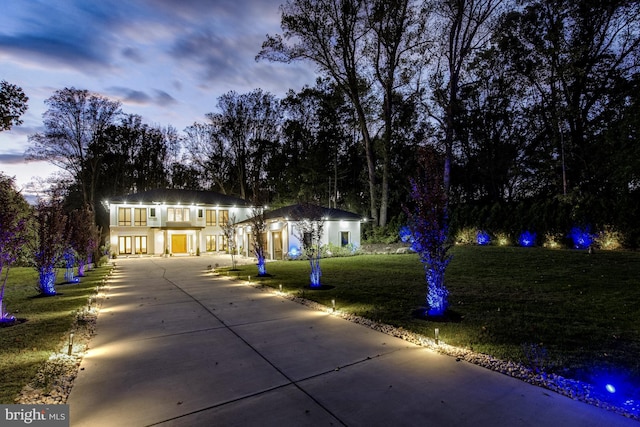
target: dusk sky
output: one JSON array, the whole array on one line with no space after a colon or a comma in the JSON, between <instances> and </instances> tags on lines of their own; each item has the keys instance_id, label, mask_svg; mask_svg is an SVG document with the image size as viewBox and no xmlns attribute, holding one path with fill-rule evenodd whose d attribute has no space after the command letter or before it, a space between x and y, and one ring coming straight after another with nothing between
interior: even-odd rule
<instances>
[{"instance_id":1,"label":"dusk sky","mask_svg":"<svg viewBox=\"0 0 640 427\"><path fill-rule=\"evenodd\" d=\"M46 109L44 101L57 90L69 87L88 90L122 102L122 112L141 115L146 124L163 126L172 125L179 131L196 121L203 122L207 113L215 111L218 96L231 90L241 93L260 88L282 98L289 89L298 90L315 79L314 67L309 63L281 64L254 60L267 34L281 33L279 7L285 0L90 0L4 0L0 18L0 79L21 87L29 99L29 109L23 117L24 124L9 131L0 132L0 171L15 177L18 185L26 193L30 192L29 182L38 177L45 178L60 169L44 163L24 163L24 153L28 146L28 136L42 130L42 115Z\"/></svg>"}]
</instances>

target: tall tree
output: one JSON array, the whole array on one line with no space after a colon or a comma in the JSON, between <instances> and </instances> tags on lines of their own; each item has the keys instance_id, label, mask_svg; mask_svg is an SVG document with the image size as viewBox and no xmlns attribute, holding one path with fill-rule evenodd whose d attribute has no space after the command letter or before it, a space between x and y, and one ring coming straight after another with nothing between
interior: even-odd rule
<instances>
[{"instance_id":1,"label":"tall tree","mask_svg":"<svg viewBox=\"0 0 640 427\"><path fill-rule=\"evenodd\" d=\"M297 60L307 60L317 65L320 71L330 77L343 92L350 98L355 110L367 162L370 209L371 216L375 224L379 224L378 203L378 194L375 153L370 128L369 96L371 95L371 77L363 69L368 34L371 30L366 24L366 3L361 0L290 0L281 7L281 27L284 35L268 36L257 58L283 62L291 62Z\"/></svg>"},{"instance_id":2,"label":"tall tree","mask_svg":"<svg viewBox=\"0 0 640 427\"><path fill-rule=\"evenodd\" d=\"M264 173L265 157L271 153L271 147L278 138L280 119L280 108L279 103L273 95L257 89L249 93L241 94L231 91L221 96L218 100L218 112L206 114L211 126L213 148L227 146L233 164L234 180L241 198L249 198L259 190L265 177Z\"/></svg>"},{"instance_id":3,"label":"tall tree","mask_svg":"<svg viewBox=\"0 0 640 427\"><path fill-rule=\"evenodd\" d=\"M368 18L367 25L373 31L366 54L372 64L373 73L378 84L378 91L382 94L380 98L383 127L381 138L382 176L380 194L380 214L379 223L382 227L387 224L389 201L389 185L391 170L392 146L397 143L396 124L405 101L402 92L416 77L423 61L427 60L427 48L430 42L427 38L427 24L430 11L426 6L427 2L407 0L374 0L369 2L367 9Z\"/></svg>"},{"instance_id":4,"label":"tall tree","mask_svg":"<svg viewBox=\"0 0 640 427\"><path fill-rule=\"evenodd\" d=\"M0 83L0 131L10 130L12 126L17 126L23 123L23 122L20 118L26 111L28 107L28 98L20 87L3 80Z\"/></svg>"},{"instance_id":5,"label":"tall tree","mask_svg":"<svg viewBox=\"0 0 640 427\"><path fill-rule=\"evenodd\" d=\"M525 102L538 108L532 109L541 124L538 138L543 149L547 154L547 164L555 166L551 172L557 175L555 193L567 195L596 189L601 183L594 182L601 159L592 157L596 148L593 144L627 100L632 77L640 71L640 5L637 1L621 0L607 2L591 1L574 2L567 0L543 1L534 0L525 2L523 8L506 16L500 30L500 43L514 71L525 77L531 89L531 97Z\"/></svg>"},{"instance_id":6,"label":"tall tree","mask_svg":"<svg viewBox=\"0 0 640 427\"><path fill-rule=\"evenodd\" d=\"M47 111L43 114L45 131L30 136L29 140L31 144L27 151L27 158L34 160L45 160L69 172L79 184L82 196L83 204L88 204L95 213L95 191L97 180L99 158L89 156L89 147L100 138L107 127L112 124L120 112L120 103L87 91L76 89L72 87L56 91L45 103L48 107Z\"/></svg>"},{"instance_id":7,"label":"tall tree","mask_svg":"<svg viewBox=\"0 0 640 427\"><path fill-rule=\"evenodd\" d=\"M436 87L436 103L442 110L442 115L438 118L444 130L444 143L445 153L443 178L445 194L449 195L451 176L451 168L454 152L455 134L460 108L459 96L461 87L465 82L467 68L475 53L487 43L491 34L490 24L503 0L439 0L434 3L442 36L439 50L444 64L438 64L435 77L433 81Z\"/></svg>"}]
</instances>

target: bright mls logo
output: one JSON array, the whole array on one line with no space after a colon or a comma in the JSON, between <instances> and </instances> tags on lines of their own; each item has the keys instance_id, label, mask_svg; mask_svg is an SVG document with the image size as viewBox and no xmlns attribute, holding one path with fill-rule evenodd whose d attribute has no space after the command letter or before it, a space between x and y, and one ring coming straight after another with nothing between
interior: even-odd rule
<instances>
[{"instance_id":1,"label":"bright mls logo","mask_svg":"<svg viewBox=\"0 0 640 427\"><path fill-rule=\"evenodd\" d=\"M27 425L31 426L54 427L69 427L69 409L68 405L0 405L0 425L5 426L22 426Z\"/></svg>"}]
</instances>

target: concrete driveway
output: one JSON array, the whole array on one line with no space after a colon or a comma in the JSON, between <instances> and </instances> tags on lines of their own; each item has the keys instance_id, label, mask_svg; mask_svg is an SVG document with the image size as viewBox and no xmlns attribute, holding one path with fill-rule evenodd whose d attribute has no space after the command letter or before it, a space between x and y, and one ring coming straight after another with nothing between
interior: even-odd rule
<instances>
[{"instance_id":1,"label":"concrete driveway","mask_svg":"<svg viewBox=\"0 0 640 427\"><path fill-rule=\"evenodd\" d=\"M288 300L237 281L209 274L207 265L229 262L229 256L219 259L205 256L119 260L100 314L96 332L68 400L72 426L378 426L639 426L635 421L485 369L449 357Z\"/></svg>"}]
</instances>

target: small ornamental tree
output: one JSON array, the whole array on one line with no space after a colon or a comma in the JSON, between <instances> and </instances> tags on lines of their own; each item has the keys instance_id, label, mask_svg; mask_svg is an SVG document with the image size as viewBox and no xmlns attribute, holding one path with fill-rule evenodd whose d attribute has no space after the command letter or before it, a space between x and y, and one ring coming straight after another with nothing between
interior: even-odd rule
<instances>
[{"instance_id":1,"label":"small ornamental tree","mask_svg":"<svg viewBox=\"0 0 640 427\"><path fill-rule=\"evenodd\" d=\"M301 242L303 251L310 263L310 288L321 288L321 279L322 273L320 265L321 253L321 241L323 234L324 223L323 208L314 205L308 204L298 205L291 215L295 223L293 231L294 236Z\"/></svg>"},{"instance_id":2,"label":"small ornamental tree","mask_svg":"<svg viewBox=\"0 0 640 427\"><path fill-rule=\"evenodd\" d=\"M62 258L68 245L66 236L67 220L67 216L64 211L61 197L55 193L47 200L42 199L38 202L35 213L36 227L36 237L32 243L32 247L34 266L39 273L38 291L45 296L52 296L56 294L55 284L56 278L56 265Z\"/></svg>"},{"instance_id":3,"label":"small ornamental tree","mask_svg":"<svg viewBox=\"0 0 640 427\"><path fill-rule=\"evenodd\" d=\"M250 219L252 229L251 240L252 238L253 251L257 259L258 275L263 276L267 275L265 255L265 246L266 242L264 238L266 232L267 226L265 218L265 209L263 208L254 207L252 210L252 215Z\"/></svg>"},{"instance_id":4,"label":"small ornamental tree","mask_svg":"<svg viewBox=\"0 0 640 427\"><path fill-rule=\"evenodd\" d=\"M227 248L231 256L232 264L232 269L236 269L236 261L235 257L236 245L236 218L234 214L233 214L228 217L226 222L221 224L222 231L227 241Z\"/></svg>"},{"instance_id":5,"label":"small ornamental tree","mask_svg":"<svg viewBox=\"0 0 640 427\"><path fill-rule=\"evenodd\" d=\"M0 322L13 322L15 317L8 313L4 297L6 284L11 265L15 262L28 239L29 233L29 221L31 209L20 193L15 190L13 179L0 174L0 279L1 283L0 294Z\"/></svg>"},{"instance_id":6,"label":"small ornamental tree","mask_svg":"<svg viewBox=\"0 0 640 427\"><path fill-rule=\"evenodd\" d=\"M420 167L415 177L410 179L411 191L411 207L404 206L404 210L408 218L408 225L402 237L404 241L409 241L413 250L418 253L425 269L427 286L428 287L426 301L428 309L427 315L436 317L445 315L448 305L448 291L445 285L445 270L451 259L449 255L447 201L442 178L442 168L436 153L432 151L423 151L420 155Z\"/></svg>"}]
</instances>

